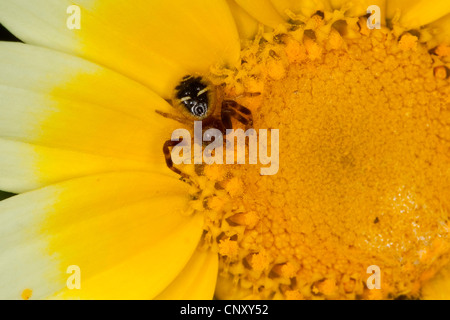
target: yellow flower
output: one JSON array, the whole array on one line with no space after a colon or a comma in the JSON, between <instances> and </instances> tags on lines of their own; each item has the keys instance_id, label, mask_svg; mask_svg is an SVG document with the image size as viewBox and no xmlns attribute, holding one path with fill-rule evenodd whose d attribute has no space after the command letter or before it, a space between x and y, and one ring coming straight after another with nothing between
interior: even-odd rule
<instances>
[{"instance_id":1,"label":"yellow flower","mask_svg":"<svg viewBox=\"0 0 450 320\"><path fill-rule=\"evenodd\" d=\"M217 0L211 1L152 0L120 1L81 0L72 2L0 0L0 22L26 44L0 42L0 190L20 194L0 202L0 298L174 299L244 298L319 299L423 297L450 298L449 260L450 158L449 44L450 6L446 0L426 1ZM161 146L181 124L160 114L181 115L166 102L183 75L200 74L215 84L219 92L252 110L255 129L280 128L280 171L274 176L260 176L258 165L181 166L194 184L183 183L166 165ZM366 288L367 268L372 265L380 266L381 289ZM368 29L366 12L370 4L379 6L381 29ZM80 28L67 28L69 4L80 7Z\"/></svg>"}]
</instances>

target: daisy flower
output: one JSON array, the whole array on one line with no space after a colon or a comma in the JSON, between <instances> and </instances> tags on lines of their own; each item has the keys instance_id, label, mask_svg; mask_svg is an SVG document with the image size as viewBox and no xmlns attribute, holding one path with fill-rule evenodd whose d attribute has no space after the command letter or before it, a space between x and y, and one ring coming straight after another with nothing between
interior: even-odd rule
<instances>
[{"instance_id":1,"label":"daisy flower","mask_svg":"<svg viewBox=\"0 0 450 320\"><path fill-rule=\"evenodd\" d=\"M0 298L11 299L334 299L450 298L450 99L450 6L448 1L282 0L160 0L110 1L0 0L0 22L23 43L0 42L0 190L16 194L0 202ZM279 172L262 177L259 164L176 165L170 170L162 147L176 128L193 129L193 120L181 112L174 102L175 89L188 74L206 81L218 104L229 100L251 111L253 129L279 129ZM244 121L238 116L232 119L233 128L244 128Z\"/></svg>"}]
</instances>

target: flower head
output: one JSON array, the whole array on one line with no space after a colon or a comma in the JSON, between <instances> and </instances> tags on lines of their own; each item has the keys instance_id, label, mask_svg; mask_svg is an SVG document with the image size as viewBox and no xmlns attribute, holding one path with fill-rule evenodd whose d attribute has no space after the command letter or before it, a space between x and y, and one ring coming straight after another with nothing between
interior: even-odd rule
<instances>
[{"instance_id":1,"label":"flower head","mask_svg":"<svg viewBox=\"0 0 450 320\"><path fill-rule=\"evenodd\" d=\"M449 34L450 8L447 1L435 1L433 8L425 1L311 1L271 0L163 1L107 2L95 0L74 1L80 9L80 29L70 29L62 22L68 17L66 4L43 1L0 1L0 21L25 44L0 42L0 190L19 194L0 202L0 298L94 298L173 299L217 298L347 299L445 296L448 290L450 183L450 137ZM279 144L268 135L269 150L279 150L279 171L271 176L261 176L260 167L253 164L172 164L165 143L176 128L194 129L188 112L168 103L185 75L208 80L198 95L214 90L216 118L209 118L205 103L202 108L203 123L255 130L280 129ZM368 267L376 265L382 273L381 289L371 289L366 283ZM223 116L224 101L232 102ZM192 99L191 94L177 99Z\"/></svg>"}]
</instances>

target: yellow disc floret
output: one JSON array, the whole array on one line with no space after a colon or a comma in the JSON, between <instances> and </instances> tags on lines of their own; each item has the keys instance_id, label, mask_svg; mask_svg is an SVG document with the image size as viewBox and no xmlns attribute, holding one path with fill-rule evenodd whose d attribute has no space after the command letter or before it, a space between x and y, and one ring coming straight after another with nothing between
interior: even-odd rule
<instances>
[{"instance_id":1,"label":"yellow disc floret","mask_svg":"<svg viewBox=\"0 0 450 320\"><path fill-rule=\"evenodd\" d=\"M206 243L217 250L221 258L221 267L217 293L218 298L332 299L341 298L394 298L404 295L418 297L422 283L432 277L445 264L449 262L450 156L450 86L445 71L434 72L440 57L418 42L418 36L407 32L397 37L389 29L373 30L361 29L357 36L346 38L341 30L329 26L333 22L314 24L319 29L305 30L300 27L265 35L242 51L243 65L231 82L229 78L226 90L237 92L253 87L261 88L261 97L243 97L241 103L252 110L255 129L280 129L280 170L275 176L261 176L258 165L227 165L205 166L204 175L215 182L216 193L206 201ZM368 289L366 282L370 275L366 269L374 264L381 270L381 289ZM313 36L326 31L326 36ZM445 47L440 47L439 52L445 53Z\"/></svg>"}]
</instances>

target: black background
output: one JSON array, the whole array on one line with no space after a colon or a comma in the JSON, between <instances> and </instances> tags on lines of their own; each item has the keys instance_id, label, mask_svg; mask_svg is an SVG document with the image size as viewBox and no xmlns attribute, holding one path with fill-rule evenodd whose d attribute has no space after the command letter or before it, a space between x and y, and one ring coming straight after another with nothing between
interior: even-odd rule
<instances>
[{"instance_id":1,"label":"black background","mask_svg":"<svg viewBox=\"0 0 450 320\"><path fill-rule=\"evenodd\" d=\"M0 23L0 41L21 41L13 35L6 29ZM0 200L2 200L9 197L13 195L14 194L10 193L4 192L0 190Z\"/></svg>"},{"instance_id":2,"label":"black background","mask_svg":"<svg viewBox=\"0 0 450 320\"><path fill-rule=\"evenodd\" d=\"M1 24L0 25L0 41L21 41L17 38L12 34Z\"/></svg>"}]
</instances>

